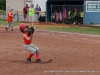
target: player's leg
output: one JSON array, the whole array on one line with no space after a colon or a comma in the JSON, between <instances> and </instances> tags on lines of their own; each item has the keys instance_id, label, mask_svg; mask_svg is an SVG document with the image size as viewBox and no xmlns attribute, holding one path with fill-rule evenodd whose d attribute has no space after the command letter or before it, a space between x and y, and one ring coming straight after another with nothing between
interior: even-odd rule
<instances>
[{"instance_id":1,"label":"player's leg","mask_svg":"<svg viewBox=\"0 0 100 75\"><path fill-rule=\"evenodd\" d=\"M6 27L5 28L7 32L9 27L10 27L10 23L9 21Z\"/></svg>"},{"instance_id":2,"label":"player's leg","mask_svg":"<svg viewBox=\"0 0 100 75\"><path fill-rule=\"evenodd\" d=\"M11 27L11 31L13 31L13 27L12 22L9 22L9 26Z\"/></svg>"},{"instance_id":3,"label":"player's leg","mask_svg":"<svg viewBox=\"0 0 100 75\"><path fill-rule=\"evenodd\" d=\"M32 44L32 46L36 51L36 62L41 62L39 53L40 51L38 47Z\"/></svg>"},{"instance_id":4,"label":"player's leg","mask_svg":"<svg viewBox=\"0 0 100 75\"><path fill-rule=\"evenodd\" d=\"M25 49L26 50L30 52L30 53L27 58L27 62L31 62L32 55L33 56L36 52L36 50L35 50L33 45L29 45L25 44L23 46Z\"/></svg>"}]
</instances>

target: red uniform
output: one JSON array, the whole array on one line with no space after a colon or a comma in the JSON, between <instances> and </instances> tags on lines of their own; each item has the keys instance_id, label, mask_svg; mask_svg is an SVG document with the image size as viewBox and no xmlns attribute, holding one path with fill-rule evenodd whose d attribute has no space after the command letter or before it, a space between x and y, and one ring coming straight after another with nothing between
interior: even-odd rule
<instances>
[{"instance_id":1,"label":"red uniform","mask_svg":"<svg viewBox=\"0 0 100 75\"><path fill-rule=\"evenodd\" d=\"M12 22L13 16L11 15L13 15L11 11L8 11L7 17L7 21L10 22Z\"/></svg>"},{"instance_id":2,"label":"red uniform","mask_svg":"<svg viewBox=\"0 0 100 75\"><path fill-rule=\"evenodd\" d=\"M41 62L39 54L39 48L36 46L32 44L32 34L29 38L26 28L26 24L23 23L19 26L21 27L19 27L23 34L23 44L24 42L23 46L26 50L30 52L30 53L27 58L26 60L27 62L31 62L31 59L34 54L36 54L36 62Z\"/></svg>"},{"instance_id":3,"label":"red uniform","mask_svg":"<svg viewBox=\"0 0 100 75\"><path fill-rule=\"evenodd\" d=\"M28 40L25 38L23 38L23 43L26 44L31 44L32 42L32 40ZM28 34L25 33L25 34L28 38Z\"/></svg>"}]
</instances>

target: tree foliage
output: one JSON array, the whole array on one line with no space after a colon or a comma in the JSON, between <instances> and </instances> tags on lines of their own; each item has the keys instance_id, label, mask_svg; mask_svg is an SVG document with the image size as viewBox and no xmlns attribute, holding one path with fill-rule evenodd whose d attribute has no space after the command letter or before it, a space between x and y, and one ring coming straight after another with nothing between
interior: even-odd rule
<instances>
[{"instance_id":1,"label":"tree foliage","mask_svg":"<svg viewBox=\"0 0 100 75\"><path fill-rule=\"evenodd\" d=\"M6 0L0 0L0 10L5 10L6 8Z\"/></svg>"}]
</instances>

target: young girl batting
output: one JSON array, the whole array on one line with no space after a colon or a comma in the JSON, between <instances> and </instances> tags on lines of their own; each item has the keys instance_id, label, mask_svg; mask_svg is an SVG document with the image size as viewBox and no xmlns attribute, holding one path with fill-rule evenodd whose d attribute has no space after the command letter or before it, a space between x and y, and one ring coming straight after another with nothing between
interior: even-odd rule
<instances>
[{"instance_id":1,"label":"young girl batting","mask_svg":"<svg viewBox=\"0 0 100 75\"><path fill-rule=\"evenodd\" d=\"M32 44L32 42L33 34L31 33L30 35L28 34L29 32L28 33L29 29L25 23L22 23L19 27L21 32L23 33L23 44L24 42L23 46L26 50L30 52L30 53L27 58L26 60L27 62L31 62L31 59L34 54L36 54L36 62L41 62L39 54L39 48L36 46Z\"/></svg>"}]
</instances>

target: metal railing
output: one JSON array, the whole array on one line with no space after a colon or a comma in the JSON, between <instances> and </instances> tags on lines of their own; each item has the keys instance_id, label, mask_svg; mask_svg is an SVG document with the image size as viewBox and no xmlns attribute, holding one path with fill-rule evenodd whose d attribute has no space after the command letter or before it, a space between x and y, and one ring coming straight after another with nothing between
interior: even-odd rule
<instances>
[{"instance_id":1,"label":"metal railing","mask_svg":"<svg viewBox=\"0 0 100 75\"><path fill-rule=\"evenodd\" d=\"M13 14L15 15L13 19L13 21L17 22L21 22L24 21L23 11L21 10L13 10ZM6 17L7 11L5 10L6 11L0 10L0 19L6 20ZM43 11L41 11L39 12L40 16L46 16L46 13ZM26 22L28 21L30 20L26 20Z\"/></svg>"}]
</instances>

